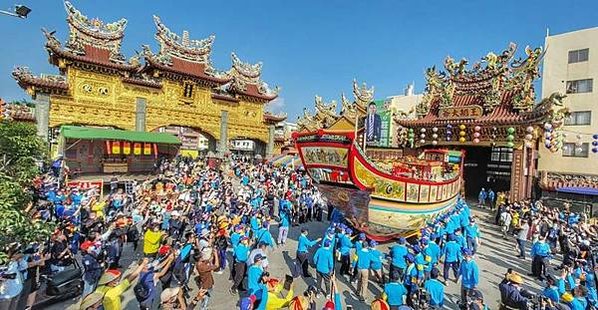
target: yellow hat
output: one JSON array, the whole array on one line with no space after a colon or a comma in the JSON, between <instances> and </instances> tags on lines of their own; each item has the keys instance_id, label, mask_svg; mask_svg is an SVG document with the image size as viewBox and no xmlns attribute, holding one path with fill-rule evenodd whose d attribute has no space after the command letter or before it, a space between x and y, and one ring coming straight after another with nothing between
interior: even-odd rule
<instances>
[{"instance_id":1,"label":"yellow hat","mask_svg":"<svg viewBox=\"0 0 598 310\"><path fill-rule=\"evenodd\" d=\"M522 277L518 274L514 273L509 277L509 281L510 281L517 284L522 284L523 282L523 281Z\"/></svg>"},{"instance_id":2,"label":"yellow hat","mask_svg":"<svg viewBox=\"0 0 598 310\"><path fill-rule=\"evenodd\" d=\"M573 297L571 294L572 293L567 292L565 293L561 296L561 299L565 302L569 302L573 301L574 298Z\"/></svg>"},{"instance_id":3,"label":"yellow hat","mask_svg":"<svg viewBox=\"0 0 598 310\"><path fill-rule=\"evenodd\" d=\"M174 287L172 288L168 288L162 291L161 295L160 296L161 303L164 303L168 301L179 294L180 288L181 287Z\"/></svg>"},{"instance_id":4,"label":"yellow hat","mask_svg":"<svg viewBox=\"0 0 598 310\"><path fill-rule=\"evenodd\" d=\"M79 309L84 310L98 303L103 300L104 294L105 293L98 292L94 292L90 294L89 294L83 298L83 299Z\"/></svg>"}]
</instances>

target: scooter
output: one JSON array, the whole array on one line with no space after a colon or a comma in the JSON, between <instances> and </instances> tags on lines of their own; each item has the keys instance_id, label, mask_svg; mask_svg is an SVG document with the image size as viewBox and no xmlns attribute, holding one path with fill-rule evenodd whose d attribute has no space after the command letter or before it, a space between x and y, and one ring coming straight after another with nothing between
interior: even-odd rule
<instances>
[{"instance_id":1,"label":"scooter","mask_svg":"<svg viewBox=\"0 0 598 310\"><path fill-rule=\"evenodd\" d=\"M42 309L47 305L52 304L71 298L79 296L82 294L84 285L82 278L83 273L81 268L76 259L72 259L73 263L64 270L49 276L42 276L43 278L42 283L37 295L32 309Z\"/></svg>"}]
</instances>

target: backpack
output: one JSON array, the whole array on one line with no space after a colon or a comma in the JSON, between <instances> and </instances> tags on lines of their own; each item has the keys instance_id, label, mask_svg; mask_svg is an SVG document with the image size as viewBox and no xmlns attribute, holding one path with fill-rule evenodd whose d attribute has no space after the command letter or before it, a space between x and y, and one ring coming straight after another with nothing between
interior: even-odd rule
<instances>
[{"instance_id":1,"label":"backpack","mask_svg":"<svg viewBox=\"0 0 598 310\"><path fill-rule=\"evenodd\" d=\"M140 302L140 303L144 301L149 297L150 293L149 289L145 284L145 279L153 273L149 272L143 276L133 288L134 294L138 302Z\"/></svg>"}]
</instances>

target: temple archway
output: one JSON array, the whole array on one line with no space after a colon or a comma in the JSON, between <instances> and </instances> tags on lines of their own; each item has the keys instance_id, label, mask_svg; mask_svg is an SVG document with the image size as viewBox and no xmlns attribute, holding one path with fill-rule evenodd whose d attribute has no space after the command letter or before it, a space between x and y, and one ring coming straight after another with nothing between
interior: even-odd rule
<instances>
[{"instance_id":1,"label":"temple archway","mask_svg":"<svg viewBox=\"0 0 598 310\"><path fill-rule=\"evenodd\" d=\"M182 155L194 157L207 154L209 151L213 152L217 152L216 143L217 139L210 133L199 128L175 125L169 125L167 126L162 126L154 129L153 132L163 132L175 135L182 142L179 152Z\"/></svg>"}]
</instances>

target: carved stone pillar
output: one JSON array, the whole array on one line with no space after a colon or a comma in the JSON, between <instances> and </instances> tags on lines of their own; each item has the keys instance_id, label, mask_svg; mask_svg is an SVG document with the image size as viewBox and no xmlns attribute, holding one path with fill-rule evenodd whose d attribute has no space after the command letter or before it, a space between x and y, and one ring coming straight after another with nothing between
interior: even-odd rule
<instances>
[{"instance_id":1,"label":"carved stone pillar","mask_svg":"<svg viewBox=\"0 0 598 310\"><path fill-rule=\"evenodd\" d=\"M275 126L273 125L269 125L268 129L269 131L268 138L268 142L266 150L266 158L268 158L272 156L274 148L274 144Z\"/></svg>"},{"instance_id":2,"label":"carved stone pillar","mask_svg":"<svg viewBox=\"0 0 598 310\"><path fill-rule=\"evenodd\" d=\"M222 157L228 150L228 131L227 133L228 127L228 111L221 111L220 131L219 152Z\"/></svg>"},{"instance_id":3,"label":"carved stone pillar","mask_svg":"<svg viewBox=\"0 0 598 310\"><path fill-rule=\"evenodd\" d=\"M37 132L38 136L42 137L47 140L48 136L49 124L50 97L48 94L36 94L35 101L34 99L35 105L35 116L36 120Z\"/></svg>"},{"instance_id":4,"label":"carved stone pillar","mask_svg":"<svg viewBox=\"0 0 598 310\"><path fill-rule=\"evenodd\" d=\"M139 98L136 98L136 104L135 125L135 130L138 131L146 131L146 112L147 100L144 98L137 97Z\"/></svg>"}]
</instances>

